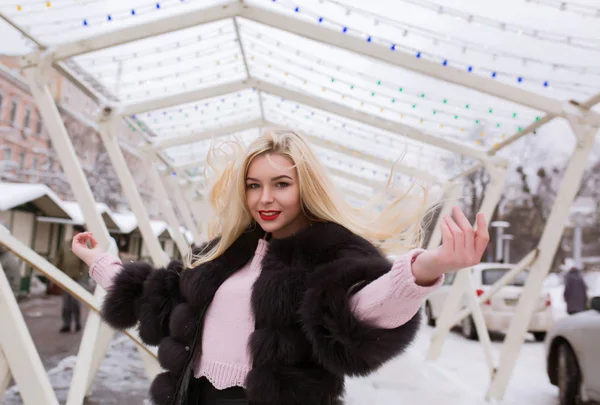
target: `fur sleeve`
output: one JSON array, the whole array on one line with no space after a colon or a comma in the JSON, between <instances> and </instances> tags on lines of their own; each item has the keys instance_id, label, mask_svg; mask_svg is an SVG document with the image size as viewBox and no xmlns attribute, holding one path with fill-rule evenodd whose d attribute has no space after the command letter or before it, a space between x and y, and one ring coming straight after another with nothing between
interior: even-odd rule
<instances>
[{"instance_id":1,"label":"fur sleeve","mask_svg":"<svg viewBox=\"0 0 600 405\"><path fill-rule=\"evenodd\" d=\"M316 268L309 278L306 292L300 310L304 330L313 347L313 351L322 365L334 373L355 376L364 376L376 370L386 362L404 351L414 339L420 325L420 317L419 313L403 325L394 329L382 329L356 318L350 305L350 296L391 269L391 263L381 255L350 254L342 256Z\"/></svg>"},{"instance_id":2,"label":"fur sleeve","mask_svg":"<svg viewBox=\"0 0 600 405\"><path fill-rule=\"evenodd\" d=\"M172 308L180 302L179 285L179 276L182 266L179 261L172 261L167 267L155 270L150 264L143 262L136 262L125 264L123 270L118 273L110 290L104 300L102 308L102 316L107 323L117 329L126 329L134 326L139 321L138 329L141 338L146 344L157 345L163 337L168 335L169 318Z\"/></svg>"}]
</instances>

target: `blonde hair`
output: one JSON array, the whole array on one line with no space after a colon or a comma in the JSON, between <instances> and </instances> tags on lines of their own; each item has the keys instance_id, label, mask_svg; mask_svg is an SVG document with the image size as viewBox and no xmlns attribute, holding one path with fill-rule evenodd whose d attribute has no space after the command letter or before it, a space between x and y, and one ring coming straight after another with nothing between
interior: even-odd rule
<instances>
[{"instance_id":1,"label":"blonde hair","mask_svg":"<svg viewBox=\"0 0 600 405\"><path fill-rule=\"evenodd\" d=\"M364 207L356 208L346 201L327 176L326 170L303 136L288 130L266 130L245 149L241 141L225 142L219 146L212 145L207 155L205 173L209 186L207 201L210 205L212 221L206 229L209 239L220 237L214 246L198 255L189 254L185 264L191 268L218 258L246 231L253 221L251 214L246 205L246 177L251 163L257 156L279 154L291 160L297 171L302 209L309 220L315 222L332 222L344 226L352 232L367 239L387 254L396 254L421 245L423 232L423 220L427 213L427 188L418 186L414 183L404 191L394 188L394 168L390 173L386 187L380 194L374 196Z\"/></svg>"}]
</instances>

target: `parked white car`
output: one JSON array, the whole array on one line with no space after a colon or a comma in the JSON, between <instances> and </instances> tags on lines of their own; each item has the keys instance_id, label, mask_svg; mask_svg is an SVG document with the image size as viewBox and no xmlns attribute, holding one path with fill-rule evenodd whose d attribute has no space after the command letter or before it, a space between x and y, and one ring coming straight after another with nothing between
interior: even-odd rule
<instances>
[{"instance_id":1,"label":"parked white car","mask_svg":"<svg viewBox=\"0 0 600 405\"><path fill-rule=\"evenodd\" d=\"M547 371L551 383L559 387L560 405L577 405L593 401L600 402L600 296L591 299L591 310L586 311L565 317L557 321L553 328L549 331L545 342Z\"/></svg>"},{"instance_id":2,"label":"parked white car","mask_svg":"<svg viewBox=\"0 0 600 405\"><path fill-rule=\"evenodd\" d=\"M515 315L515 310L528 274L527 269L518 275L509 285L503 287L490 299L481 306L486 325L489 331L506 333ZM476 294L480 296L490 289L492 285L514 267L510 264L490 263L482 263L469 268ZM547 331L553 326L553 315L550 295L543 291L539 297L535 312L531 320L528 331L533 334L537 341L543 341ZM435 326L436 321L440 316L455 277L456 273L448 273L442 286L427 297L424 306L425 315L430 326ZM477 334L472 317L468 316L455 326L460 326L463 335L470 339L477 339ZM462 304L463 309L467 305L466 296L464 296Z\"/></svg>"}]
</instances>

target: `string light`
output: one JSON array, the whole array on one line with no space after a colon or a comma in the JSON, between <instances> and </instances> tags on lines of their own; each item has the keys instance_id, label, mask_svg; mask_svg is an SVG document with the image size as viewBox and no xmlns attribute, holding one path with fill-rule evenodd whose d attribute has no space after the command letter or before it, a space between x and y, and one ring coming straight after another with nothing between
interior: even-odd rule
<instances>
[{"instance_id":1,"label":"string light","mask_svg":"<svg viewBox=\"0 0 600 405\"><path fill-rule=\"evenodd\" d=\"M600 8L595 8L592 6L578 3L561 1L555 0L526 0L529 2L544 6L552 7L564 12L570 12L586 17L592 17L600 18Z\"/></svg>"},{"instance_id":2,"label":"string light","mask_svg":"<svg viewBox=\"0 0 600 405\"><path fill-rule=\"evenodd\" d=\"M462 19L468 23L473 23L485 26L505 32L512 32L521 35L526 35L539 40L557 43L565 43L587 49L597 51L600 44L600 39L596 38L574 37L559 33L534 29L528 26L523 26L472 14L460 10L445 6L441 6L433 2L425 0L400 0L400 1L441 14ZM369 11L355 7L350 7L336 0L326 0L331 4L350 9L354 12L367 16L390 26L403 29L411 28L415 34L430 39L434 38L439 40L442 35L423 29L419 32L419 27L399 21L393 20ZM591 16L600 17L600 8L580 5L586 8L584 16ZM466 41L453 38L445 38L445 42L452 42L474 47L481 48L478 44L473 44ZM551 3L565 5L569 3L558 0L531 0L536 3Z\"/></svg>"},{"instance_id":3,"label":"string light","mask_svg":"<svg viewBox=\"0 0 600 405\"><path fill-rule=\"evenodd\" d=\"M321 65L336 69L336 70L353 76L357 76L367 81L376 82L378 86L399 90L397 91L403 93L405 89L389 82L377 79L359 71L355 71L335 64L326 62L319 59ZM309 54L299 53L295 48L279 45L275 54L280 55L275 57L269 56L270 59L277 59L289 63L288 59L282 59L281 50L293 52L306 58L308 62L315 62L316 58ZM426 99L433 102L439 103L439 99L447 100L443 104L458 106L463 105L463 102L451 102L448 98L444 98L437 96L425 98L425 93L419 92L415 90L411 90L410 92L406 92L407 95ZM494 115L495 116L508 118L512 114L501 109L496 109ZM267 57L264 52L260 52L253 38L248 42L254 44L252 51ZM304 65L297 62L294 62L297 67L304 67L310 70L314 70L311 63ZM489 110L486 106L474 109L482 112ZM356 85L341 81L349 85L350 89L354 89ZM334 82L339 79L330 77ZM320 74L319 71L314 73ZM470 108L468 104L466 108ZM265 47L265 50L270 49Z\"/></svg>"},{"instance_id":4,"label":"string light","mask_svg":"<svg viewBox=\"0 0 600 405\"><path fill-rule=\"evenodd\" d=\"M96 14L85 17L62 18L59 20L55 20L46 15L43 21L36 21L31 30L41 33L38 35L58 35L69 32L80 27L100 26L115 20L121 20L147 14L151 12L161 11L167 9L172 9L185 5L185 1L176 2L172 2L165 0L157 3L141 5L133 9L130 8L126 9L112 10L108 13ZM55 6L49 1L44 2L34 2L30 5L35 9L35 4L43 4L46 10L50 9L56 12L63 10L72 8L73 4L64 4L60 6ZM62 27L61 29L45 31L42 28L55 26ZM24 0L17 7L18 12L23 12ZM94 0L89 0L85 3L82 2L81 6L94 3ZM26 13L26 15L36 14L35 10Z\"/></svg>"},{"instance_id":5,"label":"string light","mask_svg":"<svg viewBox=\"0 0 600 405\"><path fill-rule=\"evenodd\" d=\"M368 91L372 98L377 94L366 88L354 85L349 85L350 89L356 89L364 91ZM452 117L457 115L452 112L441 109L437 109L436 114L439 112L444 115ZM389 97L390 102L397 104L399 101L404 104L408 103L405 101L398 100L394 97ZM348 85L348 83L340 79L334 78L334 83L341 83L345 85ZM305 82L306 80L295 74L294 77L301 80ZM348 94L346 94L346 98L356 99L359 100L357 97L352 97ZM415 109L418 105L415 103L413 103L411 108ZM421 93L420 98L424 98L426 93ZM261 60L262 65L266 64L266 60ZM260 58L260 55L256 54L254 61L257 57ZM469 119L469 117L462 117L466 119ZM256 51L255 47L252 52ZM320 72L316 72L314 73L320 74ZM361 103L361 107L365 106ZM507 115L504 119L508 119ZM497 118L502 119L502 116ZM467 105L467 109L470 107ZM328 79L331 81L331 78Z\"/></svg>"},{"instance_id":6,"label":"string light","mask_svg":"<svg viewBox=\"0 0 600 405\"><path fill-rule=\"evenodd\" d=\"M102 56L83 56L75 58L78 64L84 66L89 70L98 67L131 60L138 60L146 56L154 56L157 54L165 54L171 51L189 49L189 52L183 55L191 55L195 53L199 56L203 56L218 49L231 44L231 49L235 48L239 50L235 36L235 31L232 29L220 34L218 29L200 35L196 34L183 38L163 43L159 46L137 47L135 52L120 53L116 55ZM209 47L204 47L196 48L199 44L204 45L209 45Z\"/></svg>"},{"instance_id":7,"label":"string light","mask_svg":"<svg viewBox=\"0 0 600 405\"><path fill-rule=\"evenodd\" d=\"M310 121L311 126L317 123L326 126L326 133L331 135L335 142L328 140L327 142L331 144L336 144L341 141L346 140L354 146L359 145L367 138L373 140L365 150L378 151L383 153L387 153L408 147L418 148L420 143L416 141L406 140L400 140L395 136L376 128L370 128L363 124L347 125L343 118L335 118L325 115L322 111ZM419 155L435 159L440 159L438 154L430 154L423 151ZM345 132L343 137L338 136L334 133L331 133L331 129ZM278 105L277 113L285 117L285 110ZM273 96L262 96L266 103ZM379 159L390 159L395 160L394 156L388 157L379 157ZM438 150L436 147L428 147L427 151L431 151ZM296 104L293 108L292 113L300 107ZM377 145L381 145L384 148L378 149ZM322 134L318 136L327 140ZM440 149L439 151L443 153L449 153ZM380 143L384 140L384 144Z\"/></svg>"},{"instance_id":8,"label":"string light","mask_svg":"<svg viewBox=\"0 0 600 405\"><path fill-rule=\"evenodd\" d=\"M450 65L450 59L446 58L429 51L426 53L420 50L411 48L407 46L402 47L408 51L412 52L417 58L421 58L427 55L430 58L436 60L446 60L448 65ZM588 71L587 67L560 65L561 68L583 74L587 74L600 75L600 71ZM475 69L475 66L471 65L467 65L461 61L456 60L451 62L456 67L465 66L465 68L471 67L471 71ZM389 40L382 38L377 38L371 35L366 36L371 38L374 43L376 38L379 43L386 43L393 45ZM540 81L534 78L520 75L532 83L537 82L543 83L550 80L544 80ZM491 73L493 71L485 66L481 66L476 68L481 72ZM511 72L502 72L502 76L509 77L515 77L519 75ZM570 84L577 88L584 88L588 84L578 83L572 83ZM346 26L330 19L327 21L333 25L341 27ZM319 14L313 12L310 10L305 10L304 13L311 16L315 17ZM545 61L536 61L536 62L547 65L551 64ZM558 64L552 63L551 65L558 68ZM558 81L553 81L556 88L558 84ZM562 84L564 86L570 83L563 81ZM522 55L517 57L519 60L523 59ZM500 72L496 71L496 78ZM283 4L278 2L282 6L286 6ZM332 2L335 4L332 0L328 1Z\"/></svg>"},{"instance_id":9,"label":"string light","mask_svg":"<svg viewBox=\"0 0 600 405\"><path fill-rule=\"evenodd\" d=\"M385 110L383 106L375 104L376 103L371 103L367 106L365 102L350 96L347 94L340 93L332 90L333 89L321 88L328 90L326 91L334 93L340 96L344 95L347 99L348 98L358 101L361 108L363 107L377 107L381 111L382 107ZM417 119L421 124L425 121L423 117L412 115L408 115L412 118ZM293 75L294 78L302 80L302 78L296 75ZM431 120L426 121L434 123L437 121ZM284 84L285 87L290 87ZM274 69L280 71L276 68L272 68ZM292 74L289 75L292 76ZM416 105L413 106L416 107ZM436 123L439 124L439 122ZM457 128L459 127L454 127Z\"/></svg>"}]
</instances>

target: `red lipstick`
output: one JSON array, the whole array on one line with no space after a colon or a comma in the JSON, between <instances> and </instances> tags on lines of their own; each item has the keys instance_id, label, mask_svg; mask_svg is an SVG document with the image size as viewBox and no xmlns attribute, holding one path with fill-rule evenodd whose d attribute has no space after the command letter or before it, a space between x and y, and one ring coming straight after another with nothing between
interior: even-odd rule
<instances>
[{"instance_id":1,"label":"red lipstick","mask_svg":"<svg viewBox=\"0 0 600 405\"><path fill-rule=\"evenodd\" d=\"M259 212L261 219L265 220L266 221L272 221L276 219L280 214L282 212L278 211L259 211Z\"/></svg>"}]
</instances>

